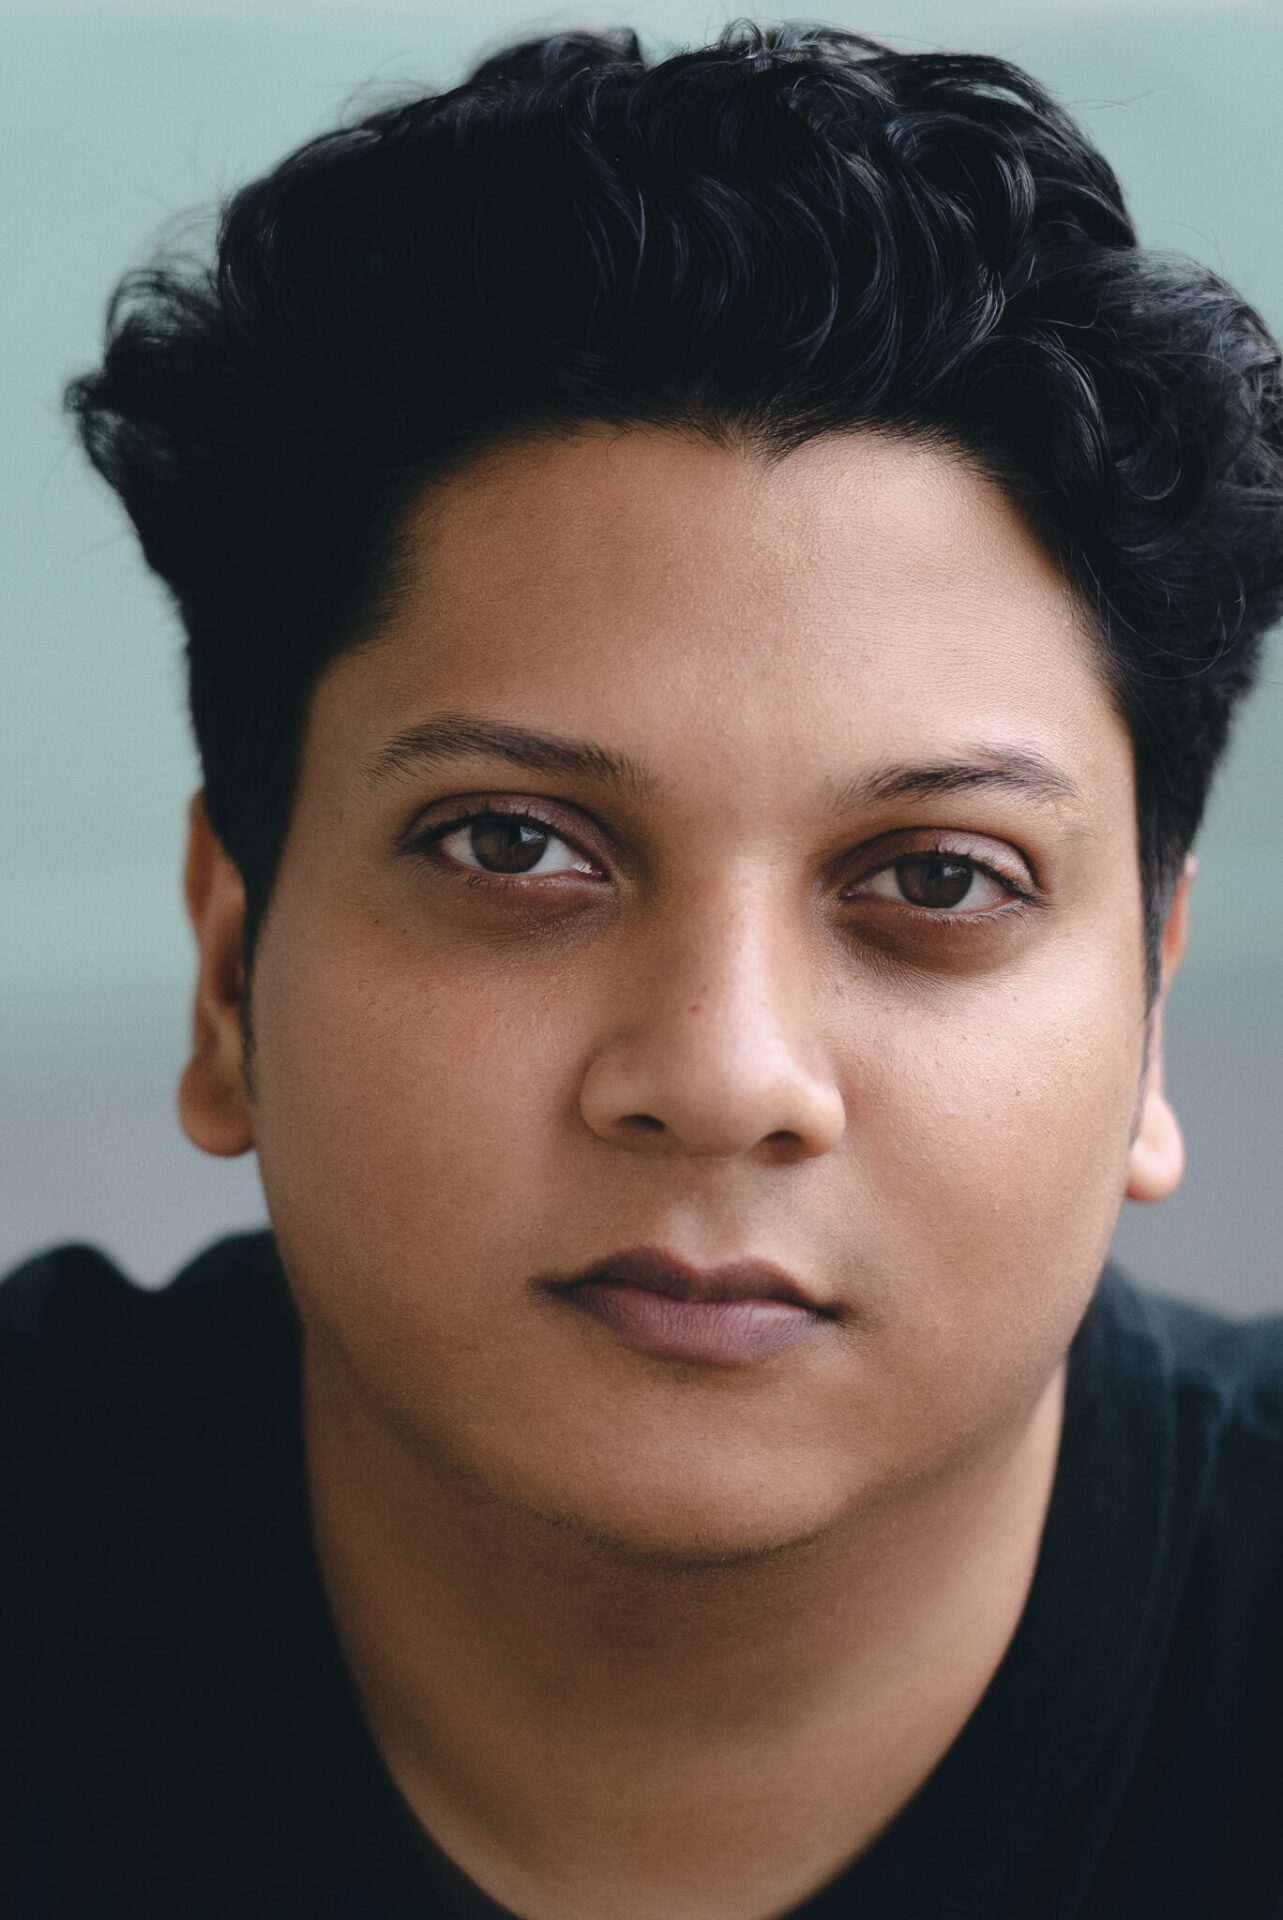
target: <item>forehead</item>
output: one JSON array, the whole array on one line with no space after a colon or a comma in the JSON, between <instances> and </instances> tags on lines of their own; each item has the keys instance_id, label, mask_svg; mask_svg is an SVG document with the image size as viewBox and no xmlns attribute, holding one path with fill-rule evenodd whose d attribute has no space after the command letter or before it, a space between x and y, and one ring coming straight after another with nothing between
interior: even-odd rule
<instances>
[{"instance_id":1,"label":"forehead","mask_svg":"<svg viewBox=\"0 0 1283 1920\"><path fill-rule=\"evenodd\" d=\"M1102 750L1130 752L1081 613L1063 578L1016 509L991 481L948 452L864 431L824 436L775 461L674 431L597 428L506 443L423 497L404 525L398 604L373 645L337 662L318 689L316 720L323 732L332 723L370 747L378 732L447 710L483 711L503 719L548 724L680 762L690 749L709 770L744 773L743 752L804 762L956 751L960 744L1013 741L1073 762L1089 781Z\"/></svg>"}]
</instances>

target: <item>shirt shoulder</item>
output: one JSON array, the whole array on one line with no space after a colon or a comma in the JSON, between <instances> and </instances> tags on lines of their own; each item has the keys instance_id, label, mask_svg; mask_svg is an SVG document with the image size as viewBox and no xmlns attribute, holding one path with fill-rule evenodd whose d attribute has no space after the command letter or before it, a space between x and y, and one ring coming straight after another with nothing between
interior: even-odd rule
<instances>
[{"instance_id":1,"label":"shirt shoulder","mask_svg":"<svg viewBox=\"0 0 1283 1920\"><path fill-rule=\"evenodd\" d=\"M1262 1700L1263 1675L1273 1674L1271 1712L1283 1711L1283 1634L1283 1314L1241 1319L1133 1286L1106 1270L1108 1339L1123 1356L1109 1378L1112 1396L1148 1405L1147 1422L1158 1441L1145 1466L1138 1465L1125 1421L1107 1420L1115 1485L1126 1478L1151 1477L1166 1590L1183 1611L1187 1669L1207 1677L1222 1670L1230 1646L1244 1662L1235 1690L1221 1674L1220 1707L1231 1697Z\"/></svg>"},{"instance_id":2,"label":"shirt shoulder","mask_svg":"<svg viewBox=\"0 0 1283 1920\"><path fill-rule=\"evenodd\" d=\"M100 1250L84 1244L61 1245L27 1260L0 1281L0 1456L9 1494L6 1505L10 1526L48 1511L67 1513L66 1503L134 1464L151 1471L221 1428L230 1432L252 1410L283 1396L290 1376L283 1369L294 1343L293 1311L270 1232L233 1235L204 1250L167 1284L155 1289L138 1284Z\"/></svg>"},{"instance_id":3,"label":"shirt shoulder","mask_svg":"<svg viewBox=\"0 0 1283 1920\"><path fill-rule=\"evenodd\" d=\"M1239 1319L1156 1292L1131 1287L1133 1320L1143 1322L1177 1398L1199 1408L1223 1443L1254 1448L1283 1468L1283 1313Z\"/></svg>"},{"instance_id":4,"label":"shirt shoulder","mask_svg":"<svg viewBox=\"0 0 1283 1920\"><path fill-rule=\"evenodd\" d=\"M245 1308L257 1295L270 1294L277 1306L283 1281L271 1233L263 1229L225 1237L197 1254L174 1278L160 1287L147 1287L132 1279L100 1249L84 1243L65 1243L32 1256L0 1278L0 1367L39 1362L46 1353L64 1359L103 1336L135 1333L144 1339L152 1329L165 1329L173 1338L186 1326L208 1326Z\"/></svg>"},{"instance_id":5,"label":"shirt shoulder","mask_svg":"<svg viewBox=\"0 0 1283 1920\"><path fill-rule=\"evenodd\" d=\"M135 1298L145 1297L145 1290L129 1280L104 1253L87 1244L69 1243L32 1256L0 1279L0 1354L6 1362L35 1355L44 1343L67 1337L129 1311Z\"/></svg>"},{"instance_id":6,"label":"shirt shoulder","mask_svg":"<svg viewBox=\"0 0 1283 1920\"><path fill-rule=\"evenodd\" d=\"M110 1849L140 1846L171 1769L182 1780L200 1763L214 1776L231 1764L225 1716L252 1718L255 1690L268 1686L252 1623L267 1616L282 1582L283 1520L294 1513L292 1447L297 1430L297 1349L291 1304L270 1234L237 1235L205 1250L164 1287L143 1288L93 1246L60 1246L26 1262L0 1281L0 1532L7 1573L0 1585L0 1693L7 1703L0 1732L0 1911L26 1914L32 1877L91 1874ZM62 1835L69 1819L79 1837L71 1857ZM69 1898L49 1911L91 1911ZM137 1863L117 1870L125 1886Z\"/></svg>"}]
</instances>

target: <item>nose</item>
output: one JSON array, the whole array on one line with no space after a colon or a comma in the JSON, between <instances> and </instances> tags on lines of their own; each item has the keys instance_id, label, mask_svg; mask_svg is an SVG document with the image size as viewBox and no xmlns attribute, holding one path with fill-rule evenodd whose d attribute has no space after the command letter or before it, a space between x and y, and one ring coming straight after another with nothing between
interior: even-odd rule
<instances>
[{"instance_id":1,"label":"nose","mask_svg":"<svg viewBox=\"0 0 1283 1920\"><path fill-rule=\"evenodd\" d=\"M619 1018L591 1058L579 1095L583 1119L596 1134L618 1146L720 1159L761 1151L779 1159L815 1157L833 1148L845 1130L845 1108L839 1085L814 1033L813 985L799 936L764 899L752 900L742 888L736 895L706 902L697 917L642 944L619 981Z\"/></svg>"}]
</instances>

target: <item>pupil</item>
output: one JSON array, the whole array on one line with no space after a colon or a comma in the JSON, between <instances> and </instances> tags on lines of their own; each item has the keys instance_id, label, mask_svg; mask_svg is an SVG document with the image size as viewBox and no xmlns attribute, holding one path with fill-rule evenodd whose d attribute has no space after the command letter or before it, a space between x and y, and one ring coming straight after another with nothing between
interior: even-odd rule
<instances>
[{"instance_id":1,"label":"pupil","mask_svg":"<svg viewBox=\"0 0 1283 1920\"><path fill-rule=\"evenodd\" d=\"M900 860L896 866L897 880L906 898L914 905L947 910L960 904L969 890L973 877L973 870L970 862L945 856L918 856Z\"/></svg>"},{"instance_id":2,"label":"pupil","mask_svg":"<svg viewBox=\"0 0 1283 1920\"><path fill-rule=\"evenodd\" d=\"M526 872L535 866L545 850L550 835L548 830L522 819L497 815L486 815L471 825L471 849L480 862L493 870L515 873Z\"/></svg>"}]
</instances>

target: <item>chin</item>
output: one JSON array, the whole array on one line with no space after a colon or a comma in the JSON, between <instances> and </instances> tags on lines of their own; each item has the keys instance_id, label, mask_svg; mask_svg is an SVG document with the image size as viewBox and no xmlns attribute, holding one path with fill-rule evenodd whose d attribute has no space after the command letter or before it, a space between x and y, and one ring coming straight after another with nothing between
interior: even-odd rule
<instances>
[{"instance_id":1,"label":"chin","mask_svg":"<svg viewBox=\"0 0 1283 1920\"><path fill-rule=\"evenodd\" d=\"M606 1489L593 1488L593 1497L575 1500L526 1497L525 1505L544 1524L574 1538L597 1555L624 1564L690 1572L766 1562L803 1548L830 1529L840 1517L836 1501L831 1512L822 1511L822 1500L798 1501L796 1483L770 1499L759 1486L737 1498L724 1487L634 1485L611 1499Z\"/></svg>"}]
</instances>

